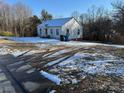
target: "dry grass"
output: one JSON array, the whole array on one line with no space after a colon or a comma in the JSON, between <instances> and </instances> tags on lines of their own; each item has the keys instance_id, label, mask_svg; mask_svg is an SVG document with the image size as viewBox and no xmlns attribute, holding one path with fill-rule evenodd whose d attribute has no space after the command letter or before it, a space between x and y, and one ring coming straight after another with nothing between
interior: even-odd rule
<instances>
[{"instance_id":1,"label":"dry grass","mask_svg":"<svg viewBox=\"0 0 124 93\"><path fill-rule=\"evenodd\" d=\"M0 39L0 44L6 44L10 43L14 43L16 42L8 40Z\"/></svg>"},{"instance_id":2,"label":"dry grass","mask_svg":"<svg viewBox=\"0 0 124 93\"><path fill-rule=\"evenodd\" d=\"M93 75L95 76L88 76L84 79L78 84L73 85L69 84L68 85L56 86L52 88L56 90L57 90L58 93L124 93L124 89L123 91L124 87L123 86L124 78L109 76L105 76L95 75L97 76Z\"/></svg>"}]
</instances>

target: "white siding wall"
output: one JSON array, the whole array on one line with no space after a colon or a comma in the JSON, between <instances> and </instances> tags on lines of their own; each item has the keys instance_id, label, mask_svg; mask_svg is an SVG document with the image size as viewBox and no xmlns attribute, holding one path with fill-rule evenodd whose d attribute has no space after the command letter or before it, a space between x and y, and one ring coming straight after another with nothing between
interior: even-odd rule
<instances>
[{"instance_id":1,"label":"white siding wall","mask_svg":"<svg viewBox=\"0 0 124 93\"><path fill-rule=\"evenodd\" d=\"M66 35L66 32L68 28L69 30L69 34L70 32L69 39L71 39L82 38L82 34L83 34L82 28L77 22L74 18L72 19L64 25L61 27L51 27L47 28L48 32L48 34L51 38L60 39L60 35ZM44 28L39 25L37 28L37 30L38 36L43 37L47 36L46 35L45 32L45 28ZM56 29L59 29L59 35L56 35ZM80 31L80 35L78 35L78 28ZM51 30L49 29L52 29L53 34L51 34ZM40 29L42 29L42 32L40 32Z\"/></svg>"},{"instance_id":2,"label":"white siding wall","mask_svg":"<svg viewBox=\"0 0 124 93\"><path fill-rule=\"evenodd\" d=\"M49 34L51 38L60 39L61 32L61 30L62 32L61 27L49 27L48 30L48 36ZM59 35L56 34L56 29L58 29ZM51 28L52 30L53 33L51 35Z\"/></svg>"},{"instance_id":3,"label":"white siding wall","mask_svg":"<svg viewBox=\"0 0 124 93\"><path fill-rule=\"evenodd\" d=\"M37 28L38 36L41 37L45 37L46 36L45 32L45 28L40 26L40 24Z\"/></svg>"},{"instance_id":4,"label":"white siding wall","mask_svg":"<svg viewBox=\"0 0 124 93\"><path fill-rule=\"evenodd\" d=\"M69 29L69 34L70 32L69 39L71 39L82 38L82 34L83 34L82 28L77 22L74 18L72 19L68 22L62 27L62 31L63 35L67 35L66 34L67 29ZM80 31L80 35L78 35L78 28Z\"/></svg>"},{"instance_id":5,"label":"white siding wall","mask_svg":"<svg viewBox=\"0 0 124 93\"><path fill-rule=\"evenodd\" d=\"M40 26L37 26L37 33L40 38L41 35L40 30Z\"/></svg>"},{"instance_id":6,"label":"white siding wall","mask_svg":"<svg viewBox=\"0 0 124 93\"><path fill-rule=\"evenodd\" d=\"M47 30L48 34L51 38L60 39L61 32L61 30L62 32L61 27L51 27L47 28ZM45 37L46 35L45 30L46 29L40 26L37 27L37 32L39 37ZM59 35L56 34L56 29L58 29ZM40 29L42 29L42 32L40 32ZM52 35L51 32L51 28L52 30Z\"/></svg>"}]
</instances>

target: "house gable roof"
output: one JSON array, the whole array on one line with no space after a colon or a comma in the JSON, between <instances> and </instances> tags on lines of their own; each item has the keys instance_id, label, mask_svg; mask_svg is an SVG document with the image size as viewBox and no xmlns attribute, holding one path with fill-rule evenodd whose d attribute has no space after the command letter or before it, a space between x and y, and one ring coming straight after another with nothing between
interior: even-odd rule
<instances>
[{"instance_id":1,"label":"house gable roof","mask_svg":"<svg viewBox=\"0 0 124 93\"><path fill-rule=\"evenodd\" d=\"M45 21L39 26L43 26L44 28L44 26L53 27L63 26L63 25L72 19L72 17L68 18L66 18L54 19Z\"/></svg>"}]
</instances>

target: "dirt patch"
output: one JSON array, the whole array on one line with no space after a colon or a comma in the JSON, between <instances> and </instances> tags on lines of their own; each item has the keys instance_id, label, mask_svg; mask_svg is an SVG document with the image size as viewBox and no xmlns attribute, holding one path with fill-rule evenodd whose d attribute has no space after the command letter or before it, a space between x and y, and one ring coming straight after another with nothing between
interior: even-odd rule
<instances>
[{"instance_id":1,"label":"dirt patch","mask_svg":"<svg viewBox=\"0 0 124 93\"><path fill-rule=\"evenodd\" d=\"M59 93L124 93L124 82L123 84L124 80L124 77L119 77L109 76L105 76L95 75L93 76L88 76L84 78L86 79L80 80L82 81L78 84L73 84L73 85L71 84L59 86L54 87L53 89L57 91Z\"/></svg>"}]
</instances>

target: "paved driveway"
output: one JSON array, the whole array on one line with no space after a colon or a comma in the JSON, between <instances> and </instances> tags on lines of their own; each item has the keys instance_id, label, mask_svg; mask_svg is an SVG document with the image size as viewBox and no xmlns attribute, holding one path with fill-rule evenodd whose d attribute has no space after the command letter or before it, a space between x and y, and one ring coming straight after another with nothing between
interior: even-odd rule
<instances>
[{"instance_id":1,"label":"paved driveway","mask_svg":"<svg viewBox=\"0 0 124 93\"><path fill-rule=\"evenodd\" d=\"M18 59L11 55L6 55L4 56L0 56L0 93L47 93L48 89L53 85L54 85L53 83L40 75L38 71L34 68L33 68L29 65L22 61L18 61Z\"/></svg>"}]
</instances>

